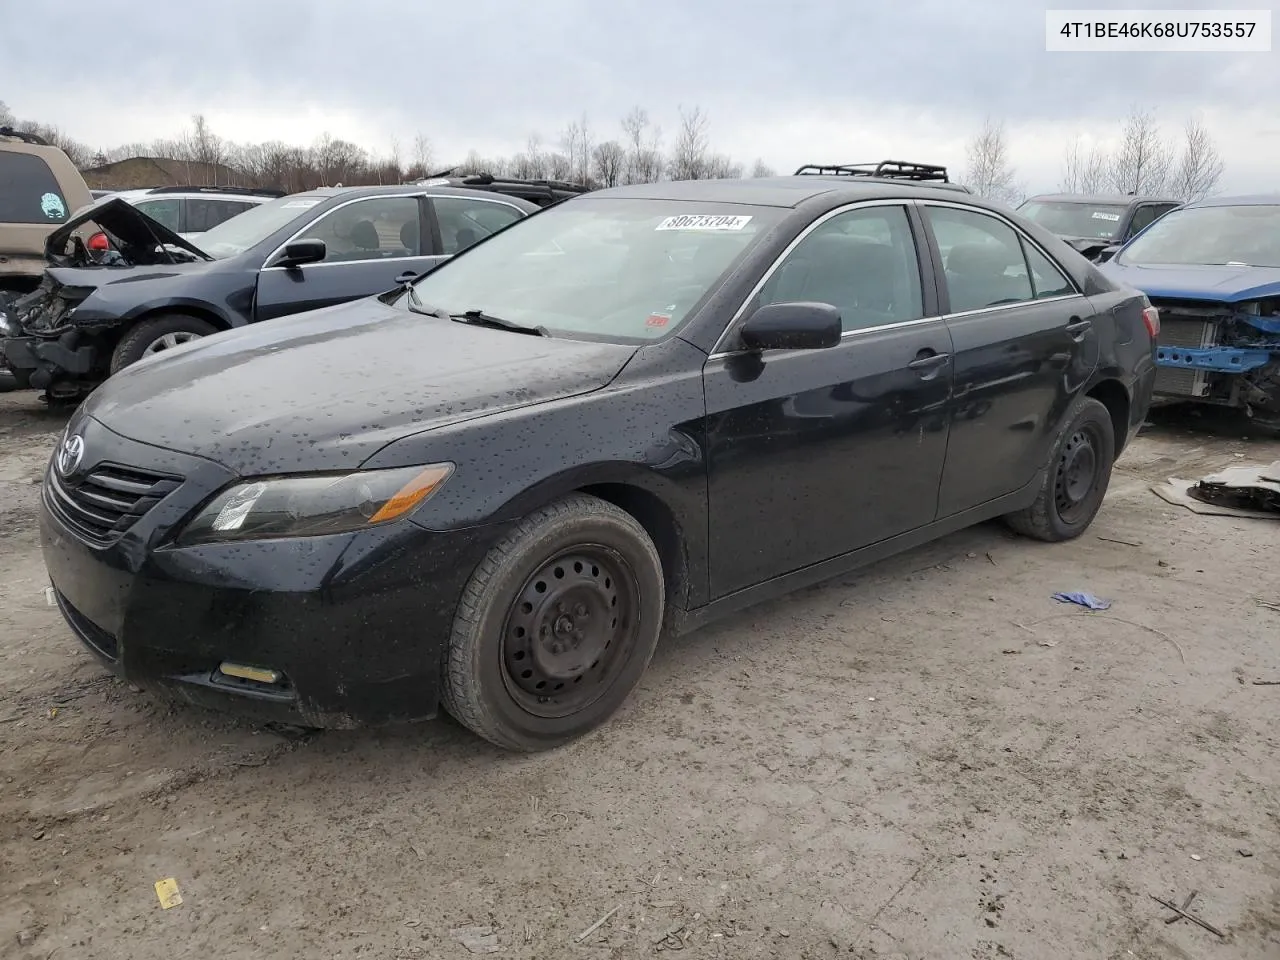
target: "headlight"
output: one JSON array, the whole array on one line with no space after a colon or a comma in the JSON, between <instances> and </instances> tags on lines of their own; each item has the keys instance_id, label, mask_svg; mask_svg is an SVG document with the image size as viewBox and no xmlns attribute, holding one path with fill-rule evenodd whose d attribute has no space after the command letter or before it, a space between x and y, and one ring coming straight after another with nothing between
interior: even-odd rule
<instances>
[{"instance_id":1,"label":"headlight","mask_svg":"<svg viewBox=\"0 0 1280 960\"><path fill-rule=\"evenodd\" d=\"M347 532L395 521L426 500L449 478L455 468L451 462L431 465L340 474L308 475L247 481L228 488L203 507L177 539L183 545L220 541L312 536Z\"/></svg>"}]
</instances>

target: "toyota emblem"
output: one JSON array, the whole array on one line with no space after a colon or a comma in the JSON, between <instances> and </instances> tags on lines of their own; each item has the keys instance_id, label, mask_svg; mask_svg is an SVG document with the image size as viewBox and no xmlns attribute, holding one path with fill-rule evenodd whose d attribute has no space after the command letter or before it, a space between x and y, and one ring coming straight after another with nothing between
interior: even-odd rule
<instances>
[{"instance_id":1,"label":"toyota emblem","mask_svg":"<svg viewBox=\"0 0 1280 960\"><path fill-rule=\"evenodd\" d=\"M56 466L60 474L65 477L69 476L79 467L84 455L84 442L80 434L65 438L58 450L56 457Z\"/></svg>"}]
</instances>

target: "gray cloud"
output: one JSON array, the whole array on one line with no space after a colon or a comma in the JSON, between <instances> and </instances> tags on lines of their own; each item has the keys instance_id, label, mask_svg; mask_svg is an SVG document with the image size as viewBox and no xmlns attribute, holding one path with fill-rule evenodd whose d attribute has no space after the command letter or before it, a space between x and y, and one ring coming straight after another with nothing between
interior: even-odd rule
<instances>
[{"instance_id":1,"label":"gray cloud","mask_svg":"<svg viewBox=\"0 0 1280 960\"><path fill-rule=\"evenodd\" d=\"M1276 102L1280 87L1277 54L1051 54L1044 51L1044 8L1021 0L926 0L892 6L823 2L767 4L759 0L660 0L620 7L577 0L547 0L519 7L511 0L483 0L418 7L389 2L225 0L206 5L142 2L97 9L65 2L0 0L0 23L31 42L8 43L0 67L0 94L18 114L58 124L68 133L106 147L139 136L108 136L109 131L144 128L149 110L171 119L200 110L244 116L313 109L359 116L379 148L398 135L403 147L420 129L448 152L483 143L516 147L535 129L551 141L572 117L587 113L597 130L612 134L622 113L643 103L671 130L679 104L704 106L716 131L731 130L737 146L760 121L758 155L787 156L766 125L786 116L820 116L856 107L863 116L920 113L970 129L983 114L1004 118L1008 124L1115 122L1133 106L1155 107L1172 124L1198 109ZM176 132L158 120L143 139ZM246 139L235 129L218 130L230 139Z\"/></svg>"}]
</instances>

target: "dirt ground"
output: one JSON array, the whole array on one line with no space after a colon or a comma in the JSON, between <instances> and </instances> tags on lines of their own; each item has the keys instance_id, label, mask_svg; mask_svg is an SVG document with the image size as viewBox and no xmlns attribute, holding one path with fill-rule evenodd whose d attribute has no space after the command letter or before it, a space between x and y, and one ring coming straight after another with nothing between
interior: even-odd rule
<instances>
[{"instance_id":1,"label":"dirt ground","mask_svg":"<svg viewBox=\"0 0 1280 960\"><path fill-rule=\"evenodd\" d=\"M33 393L0 397L0 958L92 958L466 958L488 948L505 958L646 957L673 950L694 958L1280 958L1280 687L1253 683L1280 679L1280 612L1254 601L1280 602L1280 522L1200 516L1155 498L1151 482L1280 458L1280 443L1163 418L1124 456L1097 524L1080 540L1055 547L1013 538L997 523L973 529L846 579L769 604L661 648L639 692L607 728L555 753L519 758L488 748L447 720L393 731L296 737L188 708L169 708L111 678L80 647L47 601L34 521L38 477L63 418L41 409ZM1115 601L1105 614L1053 602L1056 590L1087 590ZM1198 889L1191 911L1224 932L1225 939L1172 914L1151 897L1179 902ZM153 884L175 878L184 902L162 910Z\"/></svg>"}]
</instances>

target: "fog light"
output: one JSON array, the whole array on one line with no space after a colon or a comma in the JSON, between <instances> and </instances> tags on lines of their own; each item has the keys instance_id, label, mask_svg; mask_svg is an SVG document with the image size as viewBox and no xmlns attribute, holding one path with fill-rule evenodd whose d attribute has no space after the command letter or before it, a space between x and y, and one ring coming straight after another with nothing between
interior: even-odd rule
<instances>
[{"instance_id":1,"label":"fog light","mask_svg":"<svg viewBox=\"0 0 1280 960\"><path fill-rule=\"evenodd\" d=\"M228 662L222 662L219 667L219 672L230 677L271 685L279 684L284 675L279 671Z\"/></svg>"}]
</instances>

